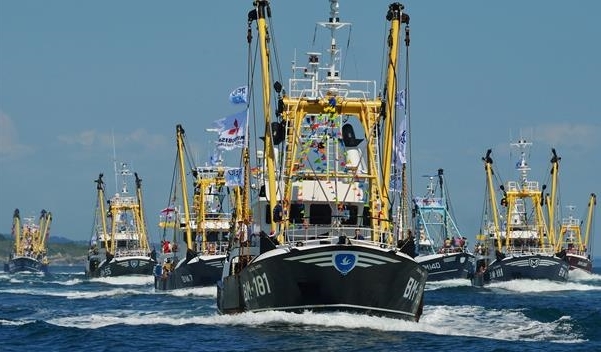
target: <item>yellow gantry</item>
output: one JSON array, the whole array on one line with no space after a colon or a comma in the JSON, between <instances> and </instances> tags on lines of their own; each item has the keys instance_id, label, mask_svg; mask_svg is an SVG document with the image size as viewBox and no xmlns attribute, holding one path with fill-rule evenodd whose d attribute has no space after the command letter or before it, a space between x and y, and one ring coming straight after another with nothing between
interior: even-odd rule
<instances>
[{"instance_id":1,"label":"yellow gantry","mask_svg":"<svg viewBox=\"0 0 601 352\"><path fill-rule=\"evenodd\" d=\"M180 172L182 192L182 196L186 228L186 236L187 248L192 251L193 247L192 234L190 214L188 200L188 196L185 164L184 155L185 151L184 144L185 131L181 125L177 125L176 129L178 157Z\"/></svg>"},{"instance_id":2,"label":"yellow gantry","mask_svg":"<svg viewBox=\"0 0 601 352\"><path fill-rule=\"evenodd\" d=\"M590 239L590 235L592 228L592 223L594 215L594 209L596 205L596 196L593 192L591 194L588 205L588 212L586 226L584 243L582 243L581 241L579 250L584 251L588 250L589 241Z\"/></svg>"},{"instance_id":3,"label":"yellow gantry","mask_svg":"<svg viewBox=\"0 0 601 352\"><path fill-rule=\"evenodd\" d=\"M276 159L271 130L271 119L270 92L271 86L269 64L269 45L268 27L266 17L270 11L269 6L269 1L265 0L258 0L254 2L258 34L259 37L258 42L260 50L263 96L263 109L265 121L265 158L268 176L269 198L270 209L274 209L277 203L275 159ZM271 231L276 231L276 223L272 216L271 223ZM244 207L249 208L250 204L243 204ZM249 27L250 25L250 17L249 19Z\"/></svg>"},{"instance_id":4,"label":"yellow gantry","mask_svg":"<svg viewBox=\"0 0 601 352\"><path fill-rule=\"evenodd\" d=\"M21 220L19 209L15 209L13 216L13 227L12 231L14 238L14 252L16 256L25 256L36 257L46 255L46 241L48 237L52 220L52 213L42 210L38 223L35 223L33 218L26 218L26 222L24 224Z\"/></svg>"}]
</instances>

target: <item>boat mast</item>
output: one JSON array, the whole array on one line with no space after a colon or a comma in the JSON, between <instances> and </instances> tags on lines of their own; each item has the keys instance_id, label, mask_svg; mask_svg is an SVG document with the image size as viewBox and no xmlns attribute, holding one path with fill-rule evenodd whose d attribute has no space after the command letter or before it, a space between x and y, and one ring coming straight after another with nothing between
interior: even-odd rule
<instances>
[{"instance_id":1,"label":"boat mast","mask_svg":"<svg viewBox=\"0 0 601 352\"><path fill-rule=\"evenodd\" d=\"M50 230L50 226L52 219L52 213L42 210L40 218L40 221L39 232L40 230L38 242L35 244L37 245L36 252L39 253L43 252L45 247L45 243Z\"/></svg>"},{"instance_id":2,"label":"boat mast","mask_svg":"<svg viewBox=\"0 0 601 352\"><path fill-rule=\"evenodd\" d=\"M176 127L176 134L179 165L180 169L181 187L182 196L186 228L186 242L188 250L193 250L192 243L192 236L190 218L190 214L188 200L188 196L185 165L184 154L185 149L184 146L184 140L185 132L182 126L179 123Z\"/></svg>"},{"instance_id":3,"label":"boat mast","mask_svg":"<svg viewBox=\"0 0 601 352\"><path fill-rule=\"evenodd\" d=\"M100 214L97 214L101 220L102 228L101 226L102 235L104 242L105 247L108 251L108 241L107 230L106 215L104 190L104 183L102 179L104 173L100 173L98 179L94 181L97 185L97 199L98 205L100 209ZM98 232L97 235L98 237Z\"/></svg>"},{"instance_id":4,"label":"boat mast","mask_svg":"<svg viewBox=\"0 0 601 352\"><path fill-rule=\"evenodd\" d=\"M269 202L270 212L274 209L277 203L276 180L275 159L276 157L272 138L271 123L270 90L271 83L270 82L269 57L268 46L270 39L268 35L268 27L266 17L271 17L271 10L268 0L256 0L254 3L255 9L248 13L248 25L250 34L250 25L254 19L257 21L257 28L259 37L258 42L260 48L263 96L263 109L265 121L265 134L264 139L266 156L265 154L265 160L267 168ZM271 231L276 232L276 224L272 215L271 220ZM248 162L248 149L243 160ZM248 203L242 206L248 208ZM243 208L242 211L248 211Z\"/></svg>"},{"instance_id":5,"label":"boat mast","mask_svg":"<svg viewBox=\"0 0 601 352\"><path fill-rule=\"evenodd\" d=\"M588 212L586 225L585 238L584 243L582 243L581 241L579 250L583 252L590 249L588 249L588 248L592 223L594 214L594 209L596 205L596 195L595 193L591 193L588 206ZM590 254L593 251L589 251Z\"/></svg>"},{"instance_id":6,"label":"boat mast","mask_svg":"<svg viewBox=\"0 0 601 352\"><path fill-rule=\"evenodd\" d=\"M149 251L150 247L148 240L146 229L144 210L142 198L142 194L141 187L142 179L138 175L136 171L134 174L135 178L136 188L136 193L138 206L137 219L139 225L137 231L138 229L139 234L140 248Z\"/></svg>"},{"instance_id":7,"label":"boat mast","mask_svg":"<svg viewBox=\"0 0 601 352\"><path fill-rule=\"evenodd\" d=\"M449 221L450 221L448 214L449 208L444 187L444 179L443 175L444 171L441 167L437 174L438 178L438 182L440 189L441 205L444 206L443 219L443 238L448 238Z\"/></svg>"},{"instance_id":8,"label":"boat mast","mask_svg":"<svg viewBox=\"0 0 601 352\"><path fill-rule=\"evenodd\" d=\"M559 240L557 240L557 236L555 228L555 211L557 186L559 163L562 157L558 157L555 148L552 148L552 153L553 155L551 159L552 169L551 168L552 182L550 200L548 204L549 226L549 232L548 237L557 242L557 246L559 246Z\"/></svg>"},{"instance_id":9,"label":"boat mast","mask_svg":"<svg viewBox=\"0 0 601 352\"><path fill-rule=\"evenodd\" d=\"M382 190L381 205L383 212L379 217L384 217L384 222L387 223L390 215L388 210L390 206L390 188L394 147L393 147L396 122L396 115L397 75L398 59L400 25L402 21L408 24L409 20L409 16L402 13L404 6L396 1L390 5L385 19L391 22L391 26L388 38L388 65L387 70L385 115L383 136L382 159ZM401 200L401 207L407 208L408 200L408 192L401 192L404 199ZM402 209L401 224L408 224L407 209ZM403 181L402 187L404 188L406 183ZM388 242L392 242L392 237L390 237Z\"/></svg>"},{"instance_id":10,"label":"boat mast","mask_svg":"<svg viewBox=\"0 0 601 352\"><path fill-rule=\"evenodd\" d=\"M496 203L496 195L494 190L492 165L493 161L490 155L493 151L490 149L488 149L486 155L482 159L485 164L485 169L488 189L489 199L491 210L491 216L493 220L494 226L493 230L495 236L497 240L497 248L499 251L502 249L502 245L500 237L500 231L497 206ZM488 229L488 223L487 226Z\"/></svg>"},{"instance_id":11,"label":"boat mast","mask_svg":"<svg viewBox=\"0 0 601 352\"><path fill-rule=\"evenodd\" d=\"M22 233L21 221L19 209L15 209L14 211L13 218L13 226L12 231L15 238L14 249L16 255L21 255L22 253L21 239Z\"/></svg>"}]
</instances>

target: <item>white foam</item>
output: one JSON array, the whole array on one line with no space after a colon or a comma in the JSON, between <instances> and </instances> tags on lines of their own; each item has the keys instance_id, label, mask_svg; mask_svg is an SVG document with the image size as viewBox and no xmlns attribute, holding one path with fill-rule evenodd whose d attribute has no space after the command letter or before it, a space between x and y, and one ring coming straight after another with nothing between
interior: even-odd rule
<instances>
[{"instance_id":1,"label":"white foam","mask_svg":"<svg viewBox=\"0 0 601 352\"><path fill-rule=\"evenodd\" d=\"M164 294L179 297L193 296L210 297L217 298L217 291L216 286L208 286L206 287L197 287L185 288L170 290L155 290L156 293Z\"/></svg>"},{"instance_id":2,"label":"white foam","mask_svg":"<svg viewBox=\"0 0 601 352\"><path fill-rule=\"evenodd\" d=\"M578 282L583 281L601 281L601 275L593 273L589 273L585 271L576 269L569 272L569 281L574 281Z\"/></svg>"},{"instance_id":3,"label":"white foam","mask_svg":"<svg viewBox=\"0 0 601 352\"><path fill-rule=\"evenodd\" d=\"M34 321L21 320L23 321L9 321L11 320L0 319L0 326L18 326L27 324L32 322Z\"/></svg>"},{"instance_id":4,"label":"white foam","mask_svg":"<svg viewBox=\"0 0 601 352\"><path fill-rule=\"evenodd\" d=\"M198 316L182 310L175 312L154 312L116 311L90 315L54 318L47 322L60 326L87 329L95 329L115 324L136 325L149 325L160 324L173 325L196 324L201 325L258 326L266 324L281 324L319 326L333 329L337 328L348 329L371 329L383 331L417 332L448 336L462 336L511 341L546 341L566 343L583 343L582 339L572 332L572 321L570 317L564 317L552 322L540 322L527 317L519 310L502 309L504 310L487 309L477 306L434 306L425 308L424 315L419 323L387 318L375 317L346 313L317 313L307 312L300 314L271 311L259 313L244 313L233 315L218 315Z\"/></svg>"},{"instance_id":5,"label":"white foam","mask_svg":"<svg viewBox=\"0 0 601 352\"><path fill-rule=\"evenodd\" d=\"M145 276L140 275L138 276L132 275L130 276L122 276L108 277L94 278L90 278L89 281L94 282L100 282L112 285L154 285L154 277L150 275L143 275Z\"/></svg>"},{"instance_id":6,"label":"white foam","mask_svg":"<svg viewBox=\"0 0 601 352\"><path fill-rule=\"evenodd\" d=\"M153 293L149 290L117 288L91 291L82 291L78 290L68 291L63 290L59 291L52 291L45 288L39 288L37 289L10 289L0 290L0 292L23 295L62 297L69 299L91 299L101 297L108 297L139 294L150 294Z\"/></svg>"},{"instance_id":7,"label":"white foam","mask_svg":"<svg viewBox=\"0 0 601 352\"><path fill-rule=\"evenodd\" d=\"M575 282L558 282L546 280L537 280L522 279L518 280L513 280L502 282L495 282L485 287L495 290L498 293L502 293L503 290L514 292L525 293L555 292L568 291L584 291L601 290L601 286L597 286ZM497 289L503 289L501 290L496 290Z\"/></svg>"},{"instance_id":8,"label":"white foam","mask_svg":"<svg viewBox=\"0 0 601 352\"><path fill-rule=\"evenodd\" d=\"M81 279L68 279L70 280L60 281L50 281L49 283L67 286L77 285L82 283L84 281Z\"/></svg>"},{"instance_id":9,"label":"white foam","mask_svg":"<svg viewBox=\"0 0 601 352\"><path fill-rule=\"evenodd\" d=\"M445 288L462 287L467 286L471 286L471 281L467 279L448 279L450 280L434 281L427 281L425 289L427 291L431 291Z\"/></svg>"}]
</instances>

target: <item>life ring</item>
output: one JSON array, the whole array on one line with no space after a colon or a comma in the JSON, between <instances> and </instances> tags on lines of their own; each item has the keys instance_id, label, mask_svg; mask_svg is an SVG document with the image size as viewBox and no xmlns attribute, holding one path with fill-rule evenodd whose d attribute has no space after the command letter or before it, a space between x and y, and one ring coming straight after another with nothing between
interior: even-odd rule
<instances>
[{"instance_id":1,"label":"life ring","mask_svg":"<svg viewBox=\"0 0 601 352\"><path fill-rule=\"evenodd\" d=\"M216 250L215 244L214 243L210 243L209 246L209 254L215 254Z\"/></svg>"}]
</instances>

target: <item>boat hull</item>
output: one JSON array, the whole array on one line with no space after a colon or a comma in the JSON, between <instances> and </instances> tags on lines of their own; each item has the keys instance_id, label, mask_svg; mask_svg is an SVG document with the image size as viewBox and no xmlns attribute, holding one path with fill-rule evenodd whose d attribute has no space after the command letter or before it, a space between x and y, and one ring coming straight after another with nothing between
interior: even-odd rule
<instances>
[{"instance_id":1,"label":"boat hull","mask_svg":"<svg viewBox=\"0 0 601 352\"><path fill-rule=\"evenodd\" d=\"M48 273L48 264L40 261L34 258L28 257L14 257L4 264L4 271L9 273L24 272L39 272Z\"/></svg>"},{"instance_id":2,"label":"boat hull","mask_svg":"<svg viewBox=\"0 0 601 352\"><path fill-rule=\"evenodd\" d=\"M154 287L158 290L168 290L193 287L214 286L221 277L223 269L223 262L226 255L215 255L211 256L202 256L196 257L189 261L178 264L174 270L168 274L164 272L161 264L156 264L154 272Z\"/></svg>"},{"instance_id":3,"label":"boat hull","mask_svg":"<svg viewBox=\"0 0 601 352\"><path fill-rule=\"evenodd\" d=\"M519 279L540 280L547 280L559 282L564 282L568 280L569 272L569 265L567 261L556 256L537 254L525 255L508 256L500 260L498 259L493 261L484 272L476 273L472 278L472 284L475 286L482 286L494 282L502 282Z\"/></svg>"},{"instance_id":4,"label":"boat hull","mask_svg":"<svg viewBox=\"0 0 601 352\"><path fill-rule=\"evenodd\" d=\"M592 273L592 261L588 258L584 256L576 255L568 253L567 255L566 253L566 260L568 261L570 270L578 270L576 269L582 270L589 273Z\"/></svg>"},{"instance_id":5,"label":"boat hull","mask_svg":"<svg viewBox=\"0 0 601 352\"><path fill-rule=\"evenodd\" d=\"M464 279L468 278L468 274L473 271L475 264L475 258L472 254L464 252L453 252L455 253L434 254L432 255L418 256L414 259L428 271L428 276L427 281L438 281L454 279Z\"/></svg>"},{"instance_id":6,"label":"boat hull","mask_svg":"<svg viewBox=\"0 0 601 352\"><path fill-rule=\"evenodd\" d=\"M225 276L217 285L218 292L217 303L220 312L226 314L247 311L256 312L274 310L295 312L312 311L344 311L397 318L418 322L423 306L423 294L428 271L407 256L398 254L393 251L383 250L361 246L329 245L300 250L296 248L276 254L266 253L256 258L236 275Z\"/></svg>"},{"instance_id":7,"label":"boat hull","mask_svg":"<svg viewBox=\"0 0 601 352\"><path fill-rule=\"evenodd\" d=\"M89 258L86 268L86 276L91 277L111 277L133 275L152 275L156 261L149 257L141 256L126 256L113 258L109 261L104 260L97 256L93 256Z\"/></svg>"}]
</instances>

